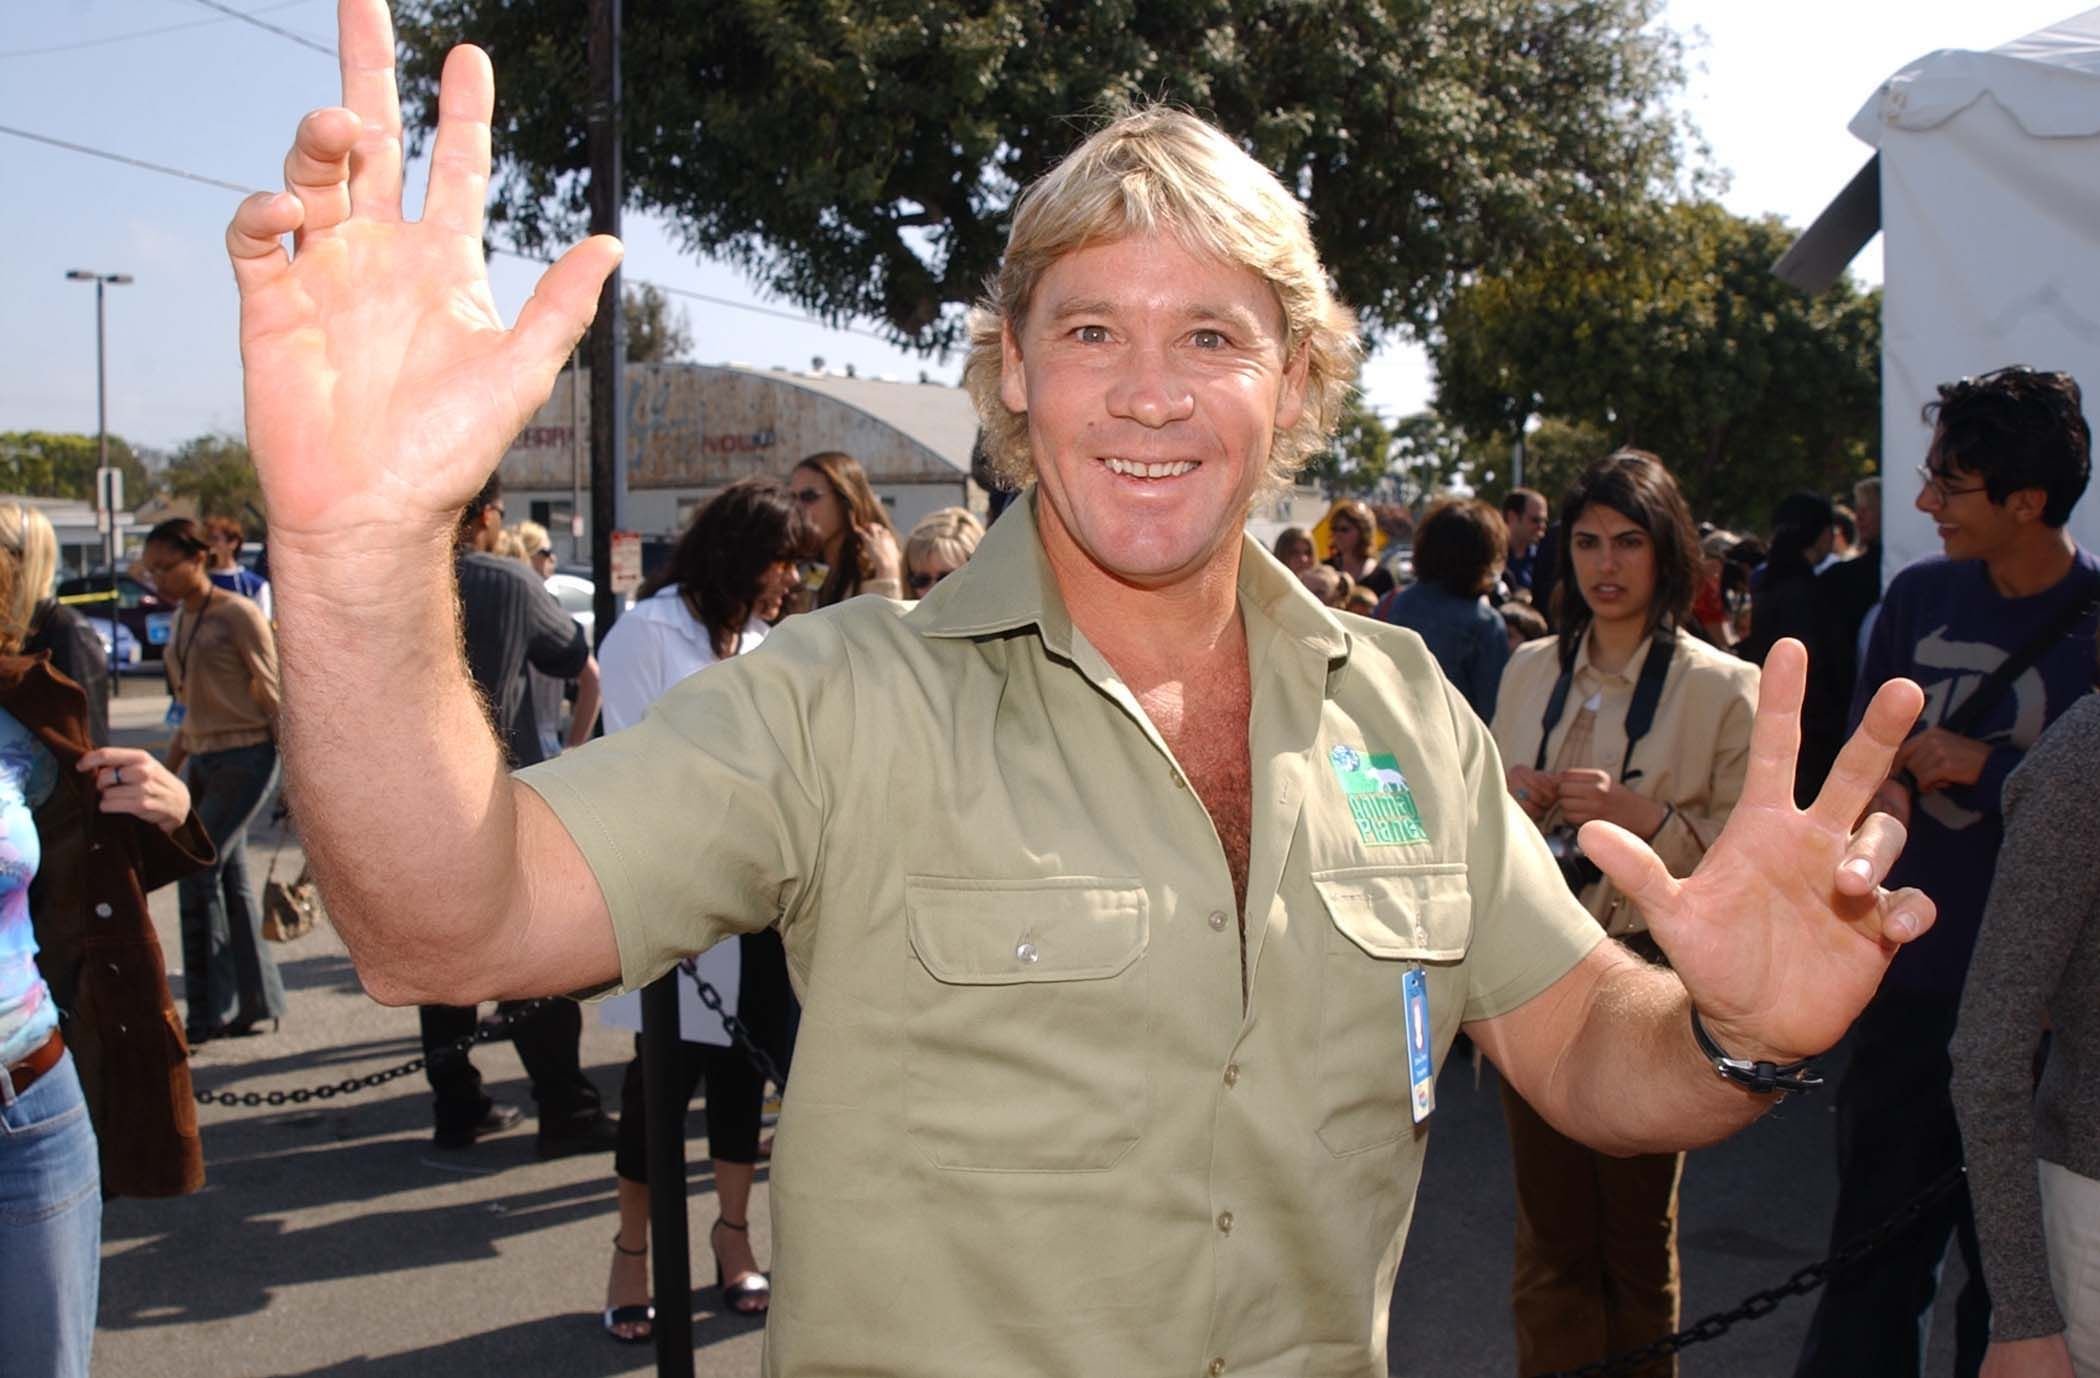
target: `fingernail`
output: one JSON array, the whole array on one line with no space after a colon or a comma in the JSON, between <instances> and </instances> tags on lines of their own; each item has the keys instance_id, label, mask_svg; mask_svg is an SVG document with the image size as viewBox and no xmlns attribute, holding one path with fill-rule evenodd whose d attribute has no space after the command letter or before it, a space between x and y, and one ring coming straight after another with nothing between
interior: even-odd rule
<instances>
[{"instance_id":1,"label":"fingernail","mask_svg":"<svg viewBox=\"0 0 2100 1378\"><path fill-rule=\"evenodd\" d=\"M1915 916L1906 910L1898 910L1891 917L1890 927L1896 937L1905 941L1914 937L1918 930L1918 922Z\"/></svg>"},{"instance_id":2,"label":"fingernail","mask_svg":"<svg viewBox=\"0 0 2100 1378\"><path fill-rule=\"evenodd\" d=\"M1872 881L1872 869L1870 863L1864 859L1855 858L1843 864L1842 869L1851 875L1861 880Z\"/></svg>"}]
</instances>

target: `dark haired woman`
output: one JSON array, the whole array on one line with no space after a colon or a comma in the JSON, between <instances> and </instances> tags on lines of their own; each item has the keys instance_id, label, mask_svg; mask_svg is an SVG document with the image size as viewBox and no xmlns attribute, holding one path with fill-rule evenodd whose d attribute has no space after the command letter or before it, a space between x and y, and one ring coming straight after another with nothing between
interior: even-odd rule
<instances>
[{"instance_id":1,"label":"dark haired woman","mask_svg":"<svg viewBox=\"0 0 2100 1378\"><path fill-rule=\"evenodd\" d=\"M1507 528L1499 510L1483 501L1471 499L1444 502L1431 510L1416 529L1412 559L1418 582L1387 597L1377 614L1386 621L1415 630L1422 637L1445 675L1483 720L1493 719L1500 678L1510 655L1509 632L1486 598L1502 571L1507 551Z\"/></svg>"},{"instance_id":2,"label":"dark haired woman","mask_svg":"<svg viewBox=\"0 0 2100 1378\"><path fill-rule=\"evenodd\" d=\"M1758 669L1708 645L1687 629L1703 569L1697 535L1677 484L1654 455L1622 450L1589 467L1562 504L1560 549L1561 635L1517 649L1502 679L1493 727L1514 799L1559 847L1570 888L1606 930L1652 962L1663 960L1638 911L1573 848L1573 829L1592 819L1607 819L1646 839L1674 875L1688 875L1717 836L1742 791L1755 706ZM1578 1366L1659 1338L1676 1328L1679 1300L1674 1217L1682 1154L1611 1158L1561 1135L1504 1084L1503 1097L1512 1143L1518 1206L1514 1298L1520 1375ZM1642 1372L1675 1373L1672 1360Z\"/></svg>"},{"instance_id":3,"label":"dark haired woman","mask_svg":"<svg viewBox=\"0 0 2100 1378\"><path fill-rule=\"evenodd\" d=\"M245 847L247 829L277 780L279 766L274 734L279 698L276 648L270 625L255 602L217 587L209 576L210 539L196 522L178 518L156 525L147 537L138 569L161 597L179 604L165 651L164 666L174 703L168 719L174 730L167 763L171 771L184 768L195 808L218 854L213 865L183 878L179 888L188 1037L194 1043L218 1036L256 1034L265 1020L275 1027L286 1009L283 984L260 932L262 912L248 878Z\"/></svg>"},{"instance_id":4,"label":"dark haired woman","mask_svg":"<svg viewBox=\"0 0 2100 1378\"><path fill-rule=\"evenodd\" d=\"M613 732L639 721L653 703L684 678L758 646L797 580L797 560L815 542L804 504L770 479L748 479L732 484L698 510L663 572L638 590L635 607L617 622L599 649L605 723ZM764 1084L744 1052L733 1045L722 1019L704 1008L681 980L681 1075L688 1101L703 1077L707 1085L706 1115L719 1215L709 1233L725 1307L742 1315L767 1310L770 1283L757 1266L748 1235L748 1204L755 1175ZM616 1159L620 1219L602 1324L622 1342L641 1342L651 1334L655 1310L648 1302L647 1242L649 1195L640 1046L625 1076ZM782 1070L790 1061L796 1012L779 935L770 930L719 945L697 959L699 974L721 993L725 1010L750 1028ZM639 1028L638 996L607 1001L611 1021Z\"/></svg>"},{"instance_id":5,"label":"dark haired woman","mask_svg":"<svg viewBox=\"0 0 2100 1378\"><path fill-rule=\"evenodd\" d=\"M894 528L859 463L840 451L821 452L804 459L790 475L789 490L812 530L817 556L828 569L815 598L816 607L829 606L865 592L898 599L904 596L902 553Z\"/></svg>"},{"instance_id":6,"label":"dark haired woman","mask_svg":"<svg viewBox=\"0 0 2100 1378\"><path fill-rule=\"evenodd\" d=\"M1373 516L1365 502L1344 498L1334 504L1324 522L1329 552L1324 563L1349 577L1352 586L1363 585L1381 598L1394 587L1393 575L1379 563L1377 548L1380 539Z\"/></svg>"}]
</instances>

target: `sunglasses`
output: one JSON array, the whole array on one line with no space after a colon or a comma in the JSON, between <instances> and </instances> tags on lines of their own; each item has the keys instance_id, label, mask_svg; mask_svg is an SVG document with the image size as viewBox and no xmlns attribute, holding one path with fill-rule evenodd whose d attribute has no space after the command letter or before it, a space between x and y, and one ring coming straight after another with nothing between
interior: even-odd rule
<instances>
[{"instance_id":1,"label":"sunglasses","mask_svg":"<svg viewBox=\"0 0 2100 1378\"><path fill-rule=\"evenodd\" d=\"M932 588L951 571L942 571L935 573L911 572L908 577L908 583L912 591L922 593Z\"/></svg>"},{"instance_id":2,"label":"sunglasses","mask_svg":"<svg viewBox=\"0 0 2100 1378\"><path fill-rule=\"evenodd\" d=\"M806 506L813 505L820 501L825 495L824 490L817 488L805 488L790 491L790 495L800 504Z\"/></svg>"},{"instance_id":3,"label":"sunglasses","mask_svg":"<svg viewBox=\"0 0 2100 1378\"><path fill-rule=\"evenodd\" d=\"M544 547L534 552L533 551L534 558L549 558L553 557L555 553L551 547Z\"/></svg>"}]
</instances>

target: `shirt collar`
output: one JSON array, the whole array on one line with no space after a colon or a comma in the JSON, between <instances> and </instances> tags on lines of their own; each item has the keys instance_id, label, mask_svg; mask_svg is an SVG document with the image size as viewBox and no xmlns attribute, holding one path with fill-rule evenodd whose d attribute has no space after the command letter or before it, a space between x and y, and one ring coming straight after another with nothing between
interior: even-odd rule
<instances>
[{"instance_id":1,"label":"shirt collar","mask_svg":"<svg viewBox=\"0 0 2100 1378\"><path fill-rule=\"evenodd\" d=\"M1634 649L1633 653L1619 670L1607 673L1591 663L1591 633L1585 632L1580 641L1574 667L1576 681L1616 687L1631 684L1638 678L1654 640L1654 634L1644 638Z\"/></svg>"},{"instance_id":2,"label":"shirt collar","mask_svg":"<svg viewBox=\"0 0 2100 1378\"><path fill-rule=\"evenodd\" d=\"M951 639L997 634L1034 626L1049 651L1070 658L1074 639L1071 619L1042 549L1036 510L1039 494L1032 488L993 523L967 565L943 580L905 619L924 635ZM1273 623L1281 633L1336 663L1347 661L1354 640L1338 619L1256 541L1243 534L1237 587L1242 604Z\"/></svg>"}]
</instances>

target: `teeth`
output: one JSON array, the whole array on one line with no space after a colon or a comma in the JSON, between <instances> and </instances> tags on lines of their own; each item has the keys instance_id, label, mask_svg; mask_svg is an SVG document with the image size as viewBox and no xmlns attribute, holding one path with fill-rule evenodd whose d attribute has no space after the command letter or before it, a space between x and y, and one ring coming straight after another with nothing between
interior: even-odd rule
<instances>
[{"instance_id":1,"label":"teeth","mask_svg":"<svg viewBox=\"0 0 2100 1378\"><path fill-rule=\"evenodd\" d=\"M1116 458L1108 458L1103 462L1115 473L1123 476L1156 479L1178 477L1194 471L1199 466L1193 461L1178 461L1158 463L1142 463Z\"/></svg>"}]
</instances>

